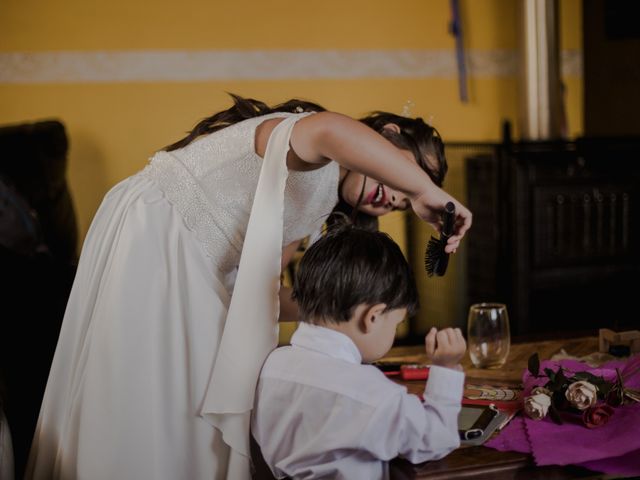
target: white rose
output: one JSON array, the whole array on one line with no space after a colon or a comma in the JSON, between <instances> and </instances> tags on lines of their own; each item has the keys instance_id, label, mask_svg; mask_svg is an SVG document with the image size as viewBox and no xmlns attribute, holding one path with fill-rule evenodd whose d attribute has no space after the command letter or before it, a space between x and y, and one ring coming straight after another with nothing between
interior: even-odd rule
<instances>
[{"instance_id":1,"label":"white rose","mask_svg":"<svg viewBox=\"0 0 640 480\"><path fill-rule=\"evenodd\" d=\"M585 410L595 404L597 400L597 387L589 382L583 381L578 381L569 385L565 393L566 398L571 404L571 405L579 410Z\"/></svg>"},{"instance_id":2,"label":"white rose","mask_svg":"<svg viewBox=\"0 0 640 480\"><path fill-rule=\"evenodd\" d=\"M527 415L534 420L539 420L545 417L551 404L551 397L543 393L537 393L537 394L529 396L525 399L524 404L524 410Z\"/></svg>"},{"instance_id":3,"label":"white rose","mask_svg":"<svg viewBox=\"0 0 640 480\"><path fill-rule=\"evenodd\" d=\"M552 392L548 389L544 387L540 386L536 386L538 387L534 387L531 391L531 395L534 395L542 393L549 396L550 397L552 396Z\"/></svg>"}]
</instances>

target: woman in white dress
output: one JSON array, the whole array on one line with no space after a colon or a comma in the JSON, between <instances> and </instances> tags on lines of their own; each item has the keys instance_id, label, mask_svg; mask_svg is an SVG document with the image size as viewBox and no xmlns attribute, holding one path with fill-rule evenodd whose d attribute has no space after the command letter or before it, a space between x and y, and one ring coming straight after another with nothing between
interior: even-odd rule
<instances>
[{"instance_id":1,"label":"woman in white dress","mask_svg":"<svg viewBox=\"0 0 640 480\"><path fill-rule=\"evenodd\" d=\"M439 231L439 213L448 201L456 203L456 230L445 250L454 251L471 223L471 212L439 187L446 172L443 145L436 131L423 121L379 112L359 121L295 99L272 108L258 101L234 96L234 106L200 122L186 138L154 154L146 168L109 190L93 221L83 247L73 289L69 299L38 422L26 474L27 479L149 480L250 479L249 422L255 386L262 361L277 342L277 320L296 320L296 308L286 289L279 289L280 274L303 238L316 234L337 203L374 218L396 209L410 208Z\"/></svg>"}]
</instances>

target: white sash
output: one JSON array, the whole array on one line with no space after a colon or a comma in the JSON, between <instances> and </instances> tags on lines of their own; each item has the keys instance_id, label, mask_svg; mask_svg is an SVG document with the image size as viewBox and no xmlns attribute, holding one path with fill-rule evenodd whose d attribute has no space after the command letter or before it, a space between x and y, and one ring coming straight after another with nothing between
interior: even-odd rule
<instances>
[{"instance_id":1,"label":"white sash","mask_svg":"<svg viewBox=\"0 0 640 480\"><path fill-rule=\"evenodd\" d=\"M223 433L223 439L232 449L232 458L239 454L246 458L246 473L249 467L249 439L250 417L259 372L266 357L277 345L278 337L279 293L283 234L284 192L288 172L286 162L292 128L301 115L285 118L276 126L271 134L263 161L245 238L236 281L216 359L206 393L201 414Z\"/></svg>"}]
</instances>

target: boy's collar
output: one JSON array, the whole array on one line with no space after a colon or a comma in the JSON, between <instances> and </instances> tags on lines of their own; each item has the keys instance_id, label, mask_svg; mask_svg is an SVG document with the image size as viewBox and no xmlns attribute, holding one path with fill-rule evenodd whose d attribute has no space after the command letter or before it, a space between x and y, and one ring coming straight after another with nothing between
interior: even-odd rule
<instances>
[{"instance_id":1,"label":"boy's collar","mask_svg":"<svg viewBox=\"0 0 640 480\"><path fill-rule=\"evenodd\" d=\"M338 331L321 326L300 322L291 339L291 344L298 347L315 351L329 356L335 358L358 364L362 363L362 357L354 342L346 335Z\"/></svg>"}]
</instances>

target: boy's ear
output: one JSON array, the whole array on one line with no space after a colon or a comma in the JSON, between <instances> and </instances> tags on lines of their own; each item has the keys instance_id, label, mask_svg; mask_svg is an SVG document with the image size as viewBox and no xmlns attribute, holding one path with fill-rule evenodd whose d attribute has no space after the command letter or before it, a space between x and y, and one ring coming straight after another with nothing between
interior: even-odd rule
<instances>
[{"instance_id":1,"label":"boy's ear","mask_svg":"<svg viewBox=\"0 0 640 480\"><path fill-rule=\"evenodd\" d=\"M386 310L387 305L383 303L379 303L367 307L363 310L360 322L361 327L362 331L366 334L371 332L375 330L380 325L382 320L381 317L382 313Z\"/></svg>"}]
</instances>

